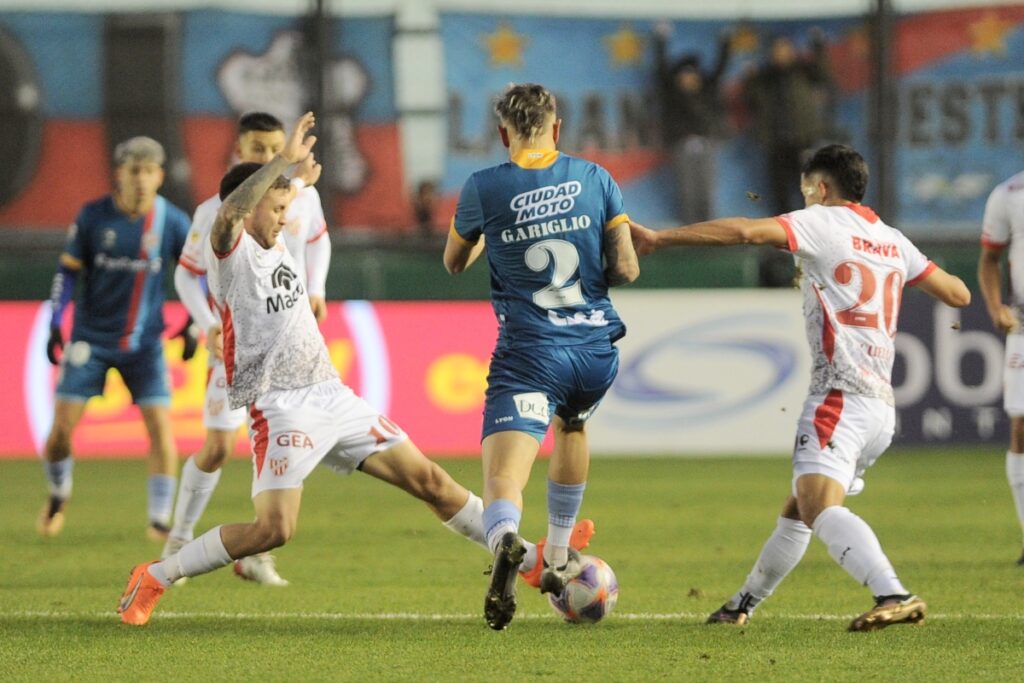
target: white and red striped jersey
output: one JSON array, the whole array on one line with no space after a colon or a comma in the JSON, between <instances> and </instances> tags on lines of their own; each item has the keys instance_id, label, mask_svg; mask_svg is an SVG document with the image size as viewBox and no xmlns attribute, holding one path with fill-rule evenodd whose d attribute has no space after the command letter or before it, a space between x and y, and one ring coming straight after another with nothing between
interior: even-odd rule
<instances>
[{"instance_id":1,"label":"white and red striped jersey","mask_svg":"<svg viewBox=\"0 0 1024 683\"><path fill-rule=\"evenodd\" d=\"M288 249L296 262L297 272L301 274L304 284L316 294L322 294L327 272L310 272L306 260L306 246L326 236L326 222L319 194L315 187L307 186L298 192L289 206L286 216L286 223L281 233ZM221 203L219 196L214 195L199 205L195 211L191 228L178 262L196 275L206 275L207 267L205 246Z\"/></svg>"},{"instance_id":2,"label":"white and red striped jersey","mask_svg":"<svg viewBox=\"0 0 1024 683\"><path fill-rule=\"evenodd\" d=\"M788 249L796 255L802 272L801 288L804 296L804 313L812 360L811 393L827 394L832 389L894 402L891 377L895 353L894 343L903 287L912 286L929 275L936 267L899 231L887 225L869 208L853 203L842 206L816 205L776 217L788 234Z\"/></svg>"},{"instance_id":3,"label":"white and red striped jersey","mask_svg":"<svg viewBox=\"0 0 1024 683\"><path fill-rule=\"evenodd\" d=\"M272 249L264 249L243 229L237 241L228 253L215 253L208 237L204 242L204 261L208 266L207 276L211 294L222 321L224 336L224 360L230 406L234 408L252 404L260 396L272 389L297 389L338 377L310 306L307 292L294 260L280 237Z\"/></svg>"},{"instance_id":4,"label":"white and red striped jersey","mask_svg":"<svg viewBox=\"0 0 1024 683\"><path fill-rule=\"evenodd\" d=\"M1008 258L1011 288L1010 304L1016 311L1019 319L1024 319L1024 171L1001 183L990 193L986 205L983 220L982 244L995 249L1009 248ZM1015 333L1024 335L1024 330L1018 329Z\"/></svg>"}]
</instances>

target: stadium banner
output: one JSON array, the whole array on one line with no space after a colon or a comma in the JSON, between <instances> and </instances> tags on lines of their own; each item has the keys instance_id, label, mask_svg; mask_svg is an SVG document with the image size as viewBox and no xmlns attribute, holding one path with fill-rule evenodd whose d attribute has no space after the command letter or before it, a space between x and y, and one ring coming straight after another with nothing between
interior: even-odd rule
<instances>
[{"instance_id":1,"label":"stadium banner","mask_svg":"<svg viewBox=\"0 0 1024 683\"><path fill-rule=\"evenodd\" d=\"M698 455L744 453L788 454L808 382L809 364L798 292L773 290L617 291L614 302L628 325L628 334L619 343L621 362L619 376L588 426L595 455ZM321 326L333 363L346 383L410 433L417 444L430 455L477 455L488 361L497 331L493 313L487 302L350 302L330 303L328 319ZM1001 409L1002 341L991 330L981 306L956 312L910 291L901 314L894 383L899 406L897 444L1005 442L1008 423ZM0 457L23 457L38 453L51 425L57 370L48 364L44 352L49 320L49 304L0 302L6 333L0 340L0 373L9 381L0 397ZM92 400L74 438L73 451L80 457L141 457L147 449L143 425L117 372L110 372L104 397ZM166 354L173 390L171 410L176 443L183 454L197 450L203 439L202 410L208 360L203 347L190 362L181 361L181 340L167 340ZM186 314L178 304L167 305L168 329L178 329ZM239 436L239 454L247 453L243 429Z\"/></svg>"},{"instance_id":2,"label":"stadium banner","mask_svg":"<svg viewBox=\"0 0 1024 683\"><path fill-rule=\"evenodd\" d=\"M494 129L493 100L511 82L536 81L548 86L556 96L563 124L560 148L603 164L620 183L629 213L646 224L663 225L677 222L676 188L669 151L663 139L655 72L655 35L660 22L629 17L627 7L618 19L444 12L441 24L450 107L446 172L441 187L447 207L453 207L463 182L475 170L507 159ZM1024 134L1024 4L900 14L894 22L893 68L898 96L895 156L897 213L887 218L913 236L976 238L987 192L999 181L1019 171ZM769 215L769 171L745 94L751 76L763 63L773 37L789 36L803 59L809 59L814 41L821 40L830 77L813 95L825 120L822 141L849 142L871 158L870 46L867 20L861 16L769 21L676 20L667 41L668 58L696 57L706 72L714 67L719 39L727 35L731 53L720 85L722 134L716 145L712 215ZM877 188L869 188L868 203L872 202Z\"/></svg>"},{"instance_id":3,"label":"stadium banner","mask_svg":"<svg viewBox=\"0 0 1024 683\"><path fill-rule=\"evenodd\" d=\"M187 211L217 191L220 178L233 160L236 120L242 113L259 110L275 114L288 125L315 100L312 81L303 70L310 59L309 23L303 17L206 9L178 13L0 12L0 72L7 87L0 89L0 116L11 144L0 169L0 228L63 228L73 221L82 204L109 191L111 150L127 136L146 133L159 139L169 153L168 172L163 191ZM328 99L318 116L319 129L328 131L332 147L317 151L327 170L320 186L332 190L337 203L324 207L329 223L405 229L413 215L403 176L394 89L391 43L394 18L385 16L336 18L329 29L331 61L326 72Z\"/></svg>"},{"instance_id":4,"label":"stadium banner","mask_svg":"<svg viewBox=\"0 0 1024 683\"><path fill-rule=\"evenodd\" d=\"M1002 408L1004 345L1002 337L994 332L984 305L973 305L963 309L952 309L915 290L906 293L900 315L893 380L897 407L897 443L913 444L994 442L1005 446L1009 441L1009 421Z\"/></svg>"}]
</instances>

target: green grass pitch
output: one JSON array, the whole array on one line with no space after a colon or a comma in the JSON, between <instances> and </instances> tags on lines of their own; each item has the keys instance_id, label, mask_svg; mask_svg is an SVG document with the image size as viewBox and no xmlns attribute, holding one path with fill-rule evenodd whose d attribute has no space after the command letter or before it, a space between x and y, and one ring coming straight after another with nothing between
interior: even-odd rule
<instances>
[{"instance_id":1,"label":"green grass pitch","mask_svg":"<svg viewBox=\"0 0 1024 683\"><path fill-rule=\"evenodd\" d=\"M873 526L905 583L929 602L927 622L867 634L845 632L848 620L871 605L870 595L832 562L816 539L803 562L745 628L703 625L703 619L740 585L772 527L790 482L787 458L595 459L582 512L598 526L590 551L608 560L620 579L620 599L615 613L595 627L571 626L557 619L544 598L520 582L520 610L507 632L491 632L481 618L488 557L483 551L444 529L420 503L361 474L344 479L319 471L307 483L298 534L277 556L281 573L293 583L286 589L263 588L239 580L228 569L197 578L167 593L148 627L121 626L114 610L130 566L160 552L144 538L145 466L141 461L79 461L65 533L53 540L36 537L33 523L45 495L39 463L29 460L0 462L0 680L64 680L636 680L921 681L1011 679L1020 673L1023 568L1015 566L1021 538L1005 478L1002 448L944 448L890 451L868 474L866 491L848 503ZM230 462L201 527L250 518L250 466L243 460ZM544 462L538 462L527 494L523 533L533 539L545 531ZM481 488L478 460L446 460L441 463L473 490Z\"/></svg>"}]
</instances>

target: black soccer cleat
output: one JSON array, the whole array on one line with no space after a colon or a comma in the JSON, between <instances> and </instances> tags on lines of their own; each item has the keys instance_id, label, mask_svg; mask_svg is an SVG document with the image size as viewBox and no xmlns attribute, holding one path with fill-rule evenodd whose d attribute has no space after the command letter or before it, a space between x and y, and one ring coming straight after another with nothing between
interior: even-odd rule
<instances>
[{"instance_id":1,"label":"black soccer cleat","mask_svg":"<svg viewBox=\"0 0 1024 683\"><path fill-rule=\"evenodd\" d=\"M743 609L728 609L728 602L711 614L706 621L707 624L730 624L740 626L747 624L749 621L749 612Z\"/></svg>"},{"instance_id":2,"label":"black soccer cleat","mask_svg":"<svg viewBox=\"0 0 1024 683\"><path fill-rule=\"evenodd\" d=\"M516 584L518 569L524 558L526 550L519 535L514 532L507 532L501 538L496 550L489 588L485 597L484 614L488 626L495 630L504 630L513 619L517 607L516 596Z\"/></svg>"}]
</instances>

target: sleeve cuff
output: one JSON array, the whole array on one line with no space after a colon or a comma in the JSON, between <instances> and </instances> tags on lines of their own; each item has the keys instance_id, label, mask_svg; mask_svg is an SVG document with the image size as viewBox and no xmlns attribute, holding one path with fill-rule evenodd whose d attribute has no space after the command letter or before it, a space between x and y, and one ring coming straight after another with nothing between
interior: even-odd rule
<instances>
[{"instance_id":1,"label":"sleeve cuff","mask_svg":"<svg viewBox=\"0 0 1024 683\"><path fill-rule=\"evenodd\" d=\"M786 233L787 237L787 250L792 253L797 253L799 246L795 232L792 227L790 220L785 215L775 216L775 220L779 223Z\"/></svg>"},{"instance_id":2,"label":"sleeve cuff","mask_svg":"<svg viewBox=\"0 0 1024 683\"><path fill-rule=\"evenodd\" d=\"M222 260L230 256L235 250L238 246L245 232L245 229L240 230L235 242L228 251L222 252L216 249L212 249L214 253L217 258Z\"/></svg>"},{"instance_id":3,"label":"sleeve cuff","mask_svg":"<svg viewBox=\"0 0 1024 683\"><path fill-rule=\"evenodd\" d=\"M611 219L606 222L605 226L605 230L608 230L618 226L624 222L628 222L629 218L628 214L623 213L617 215Z\"/></svg>"},{"instance_id":4,"label":"sleeve cuff","mask_svg":"<svg viewBox=\"0 0 1024 683\"><path fill-rule=\"evenodd\" d=\"M906 287L912 287L919 283L926 278L937 269L938 265L931 261L929 261L922 272L912 279L907 282Z\"/></svg>"},{"instance_id":5,"label":"sleeve cuff","mask_svg":"<svg viewBox=\"0 0 1024 683\"><path fill-rule=\"evenodd\" d=\"M475 245L477 241L470 241L466 239L456 231L455 224L453 217L451 224L449 232L449 236L453 238L462 245L471 247Z\"/></svg>"},{"instance_id":6,"label":"sleeve cuff","mask_svg":"<svg viewBox=\"0 0 1024 683\"><path fill-rule=\"evenodd\" d=\"M1001 250L1005 249L1008 243L1004 242L995 241L985 236L982 236L980 244L984 247L995 250Z\"/></svg>"},{"instance_id":7,"label":"sleeve cuff","mask_svg":"<svg viewBox=\"0 0 1024 683\"><path fill-rule=\"evenodd\" d=\"M204 276L207 272L201 268L185 256L179 258L178 264L190 272L198 276Z\"/></svg>"}]
</instances>

